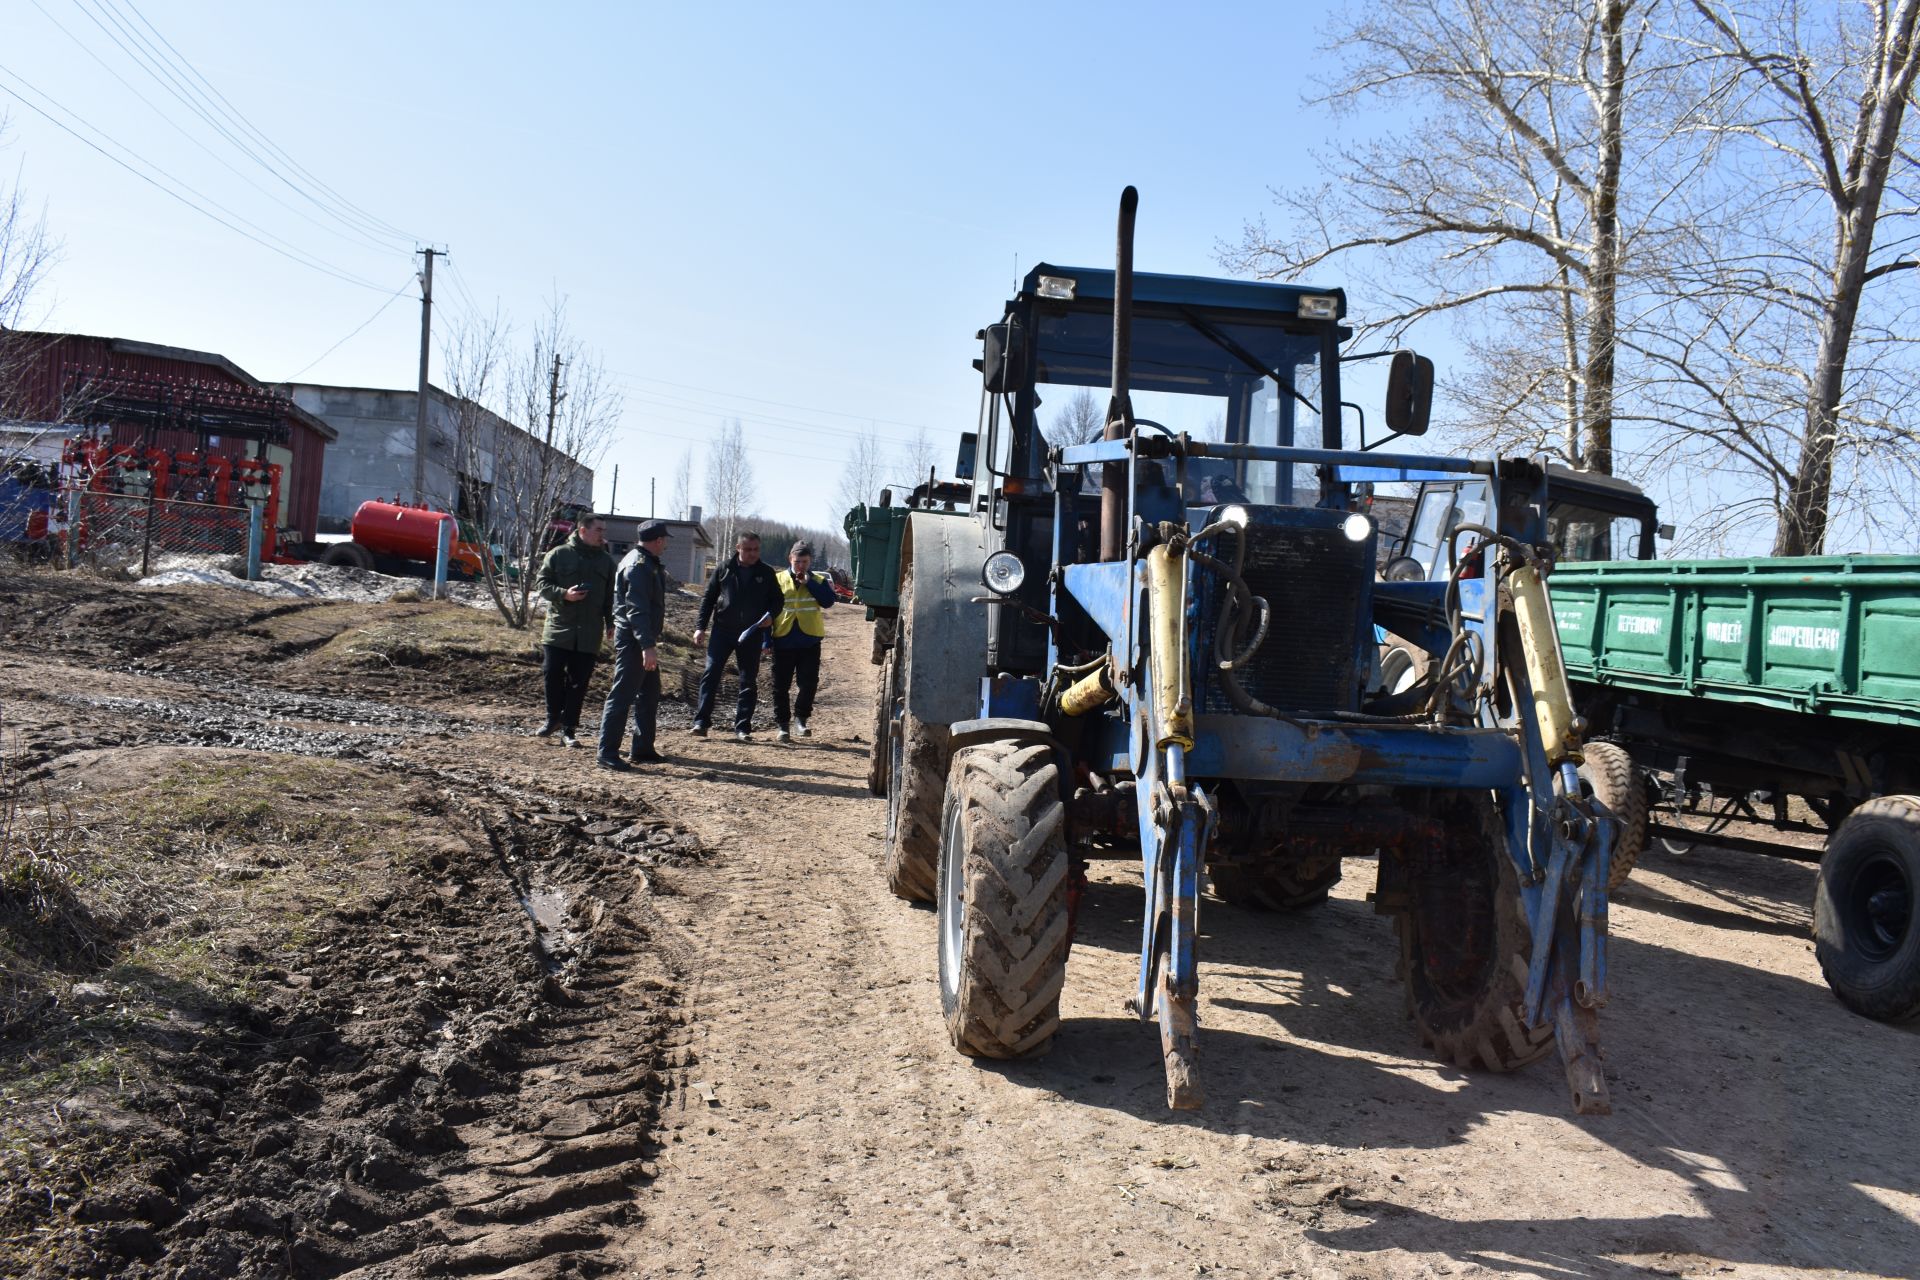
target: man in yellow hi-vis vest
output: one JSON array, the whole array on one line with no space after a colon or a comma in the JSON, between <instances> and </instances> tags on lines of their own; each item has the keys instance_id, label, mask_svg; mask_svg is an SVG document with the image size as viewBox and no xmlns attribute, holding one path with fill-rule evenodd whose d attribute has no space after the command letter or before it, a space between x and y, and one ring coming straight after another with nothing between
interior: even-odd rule
<instances>
[{"instance_id":1,"label":"man in yellow hi-vis vest","mask_svg":"<svg viewBox=\"0 0 1920 1280\"><path fill-rule=\"evenodd\" d=\"M795 542L788 553L789 568L775 574L784 605L771 629L773 697L778 742L789 742L794 734L804 738L812 736L808 723L818 685L821 648L825 628L822 610L833 606L835 598L828 576L810 572L815 549L805 540ZM789 690L797 676L798 694L790 707Z\"/></svg>"}]
</instances>

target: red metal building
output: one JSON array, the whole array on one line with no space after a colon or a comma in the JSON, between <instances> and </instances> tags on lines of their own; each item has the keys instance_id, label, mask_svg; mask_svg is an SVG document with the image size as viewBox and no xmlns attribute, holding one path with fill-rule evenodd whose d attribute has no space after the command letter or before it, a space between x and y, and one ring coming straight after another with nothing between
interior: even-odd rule
<instances>
[{"instance_id":1,"label":"red metal building","mask_svg":"<svg viewBox=\"0 0 1920 1280\"><path fill-rule=\"evenodd\" d=\"M144 445L169 451L200 450L210 455L264 459L281 465L281 527L309 542L315 537L325 447L338 436L334 429L220 355L129 340L82 335L5 333L14 385L3 389L7 415L29 421L61 423L71 435L92 435L115 444Z\"/></svg>"}]
</instances>

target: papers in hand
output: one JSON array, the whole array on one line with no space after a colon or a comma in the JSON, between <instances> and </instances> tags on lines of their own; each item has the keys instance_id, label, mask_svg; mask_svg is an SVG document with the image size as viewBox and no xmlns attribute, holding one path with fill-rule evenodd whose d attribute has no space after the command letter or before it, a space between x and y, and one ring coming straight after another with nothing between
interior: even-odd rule
<instances>
[{"instance_id":1,"label":"papers in hand","mask_svg":"<svg viewBox=\"0 0 1920 1280\"><path fill-rule=\"evenodd\" d=\"M755 631L771 623L772 616L769 612L763 614L761 618L740 633L737 642L744 644Z\"/></svg>"}]
</instances>

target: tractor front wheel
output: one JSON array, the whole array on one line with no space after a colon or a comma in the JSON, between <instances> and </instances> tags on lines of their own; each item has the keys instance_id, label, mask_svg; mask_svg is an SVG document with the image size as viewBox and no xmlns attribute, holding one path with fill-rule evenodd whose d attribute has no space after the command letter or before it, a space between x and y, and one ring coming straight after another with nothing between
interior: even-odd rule
<instances>
[{"instance_id":1,"label":"tractor front wheel","mask_svg":"<svg viewBox=\"0 0 1920 1280\"><path fill-rule=\"evenodd\" d=\"M877 679L867 779L870 795L887 796L895 699L894 686L894 659L890 649L877 674Z\"/></svg>"},{"instance_id":2,"label":"tractor front wheel","mask_svg":"<svg viewBox=\"0 0 1920 1280\"><path fill-rule=\"evenodd\" d=\"M954 1046L969 1056L1010 1059L1043 1049L1057 1029L1069 945L1068 856L1058 771L1046 744L995 742L962 748L955 756L946 789L938 879L939 979L944 1017Z\"/></svg>"},{"instance_id":3,"label":"tractor front wheel","mask_svg":"<svg viewBox=\"0 0 1920 1280\"><path fill-rule=\"evenodd\" d=\"M1443 834L1439 847L1410 853L1408 907L1395 918L1400 942L1400 974L1405 985L1410 1011L1424 1041L1444 1058L1461 1067L1511 1071L1543 1057L1554 1047L1551 1026L1529 1029L1524 1022L1524 997L1531 954L1531 936L1514 866L1493 799L1486 793L1462 793L1445 799L1438 813Z\"/></svg>"},{"instance_id":4,"label":"tractor front wheel","mask_svg":"<svg viewBox=\"0 0 1920 1280\"><path fill-rule=\"evenodd\" d=\"M1625 749L1610 742L1591 742L1582 747L1584 759L1578 772L1592 790L1593 796L1607 811L1615 822L1615 843L1611 855L1607 889L1611 892L1618 890L1627 880L1646 844L1648 823L1648 790L1646 780Z\"/></svg>"}]
</instances>

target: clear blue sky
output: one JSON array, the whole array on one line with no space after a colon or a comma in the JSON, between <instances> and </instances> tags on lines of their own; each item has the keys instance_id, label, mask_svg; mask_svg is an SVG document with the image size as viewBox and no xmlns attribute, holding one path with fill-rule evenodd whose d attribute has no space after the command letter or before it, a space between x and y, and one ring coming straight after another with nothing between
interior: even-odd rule
<instances>
[{"instance_id":1,"label":"clear blue sky","mask_svg":"<svg viewBox=\"0 0 1920 1280\"><path fill-rule=\"evenodd\" d=\"M244 218L369 288L291 262L173 201L0 92L12 131L0 160L40 200L65 252L42 299L47 326L220 351L258 377L397 387L415 384L419 315L408 236L450 247L455 275L438 278L436 321L495 303L524 327L555 291L568 299L572 324L619 376L624 427L601 467L597 499L606 504L617 462L622 510L645 510L647 478L658 476L663 509L681 451L694 449L698 490L705 442L724 420L739 417L758 456L759 509L795 521L825 524L850 439L870 421L890 443L927 428L944 458L978 410L975 335L1032 262L1108 263L1117 192L1129 182L1142 191L1137 258L1143 270L1215 273L1214 245L1269 208L1267 186L1305 177L1324 118L1299 104L1323 4L921 6L365 4L289 5L127 0L0 0L0 87L46 95L233 218ZM367 244L237 152L147 75L106 33L136 47L141 15L270 140L351 202L405 235ZM301 371L405 286L402 296L335 353Z\"/></svg>"}]
</instances>

